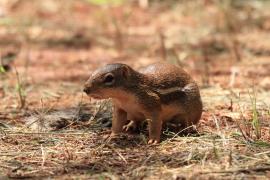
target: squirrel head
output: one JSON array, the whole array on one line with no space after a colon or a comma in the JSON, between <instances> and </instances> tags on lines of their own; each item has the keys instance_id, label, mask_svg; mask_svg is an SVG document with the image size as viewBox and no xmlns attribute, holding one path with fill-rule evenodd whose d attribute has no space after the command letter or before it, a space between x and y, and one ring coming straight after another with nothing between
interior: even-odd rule
<instances>
[{"instance_id":1,"label":"squirrel head","mask_svg":"<svg viewBox=\"0 0 270 180\"><path fill-rule=\"evenodd\" d=\"M119 93L118 89L120 89L125 86L125 85L129 80L130 74L132 70L128 65L123 64L119 63L114 63L116 64L108 64L94 71L85 84L84 87L83 91L89 96L94 98L101 99L111 98L112 97L114 93Z\"/></svg>"}]
</instances>

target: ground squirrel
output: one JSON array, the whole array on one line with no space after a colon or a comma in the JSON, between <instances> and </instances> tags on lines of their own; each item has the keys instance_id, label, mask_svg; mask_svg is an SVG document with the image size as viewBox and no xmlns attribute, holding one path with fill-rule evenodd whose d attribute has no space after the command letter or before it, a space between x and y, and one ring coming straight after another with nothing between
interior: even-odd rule
<instances>
[{"instance_id":1,"label":"ground squirrel","mask_svg":"<svg viewBox=\"0 0 270 180\"><path fill-rule=\"evenodd\" d=\"M160 138L162 126L165 122L172 122L180 124L184 127L190 126L197 123L200 119L202 112L202 104L199 89L196 83L184 70L177 66L171 64L161 63L156 63L148 66L137 71L125 64L116 63L114 64L109 64L96 70L93 73L84 85L84 91L88 96L99 99L113 98L112 99L114 105L112 125L112 136L135 127L140 122L147 119L149 127L149 144L155 144L160 142Z\"/></svg>"}]
</instances>

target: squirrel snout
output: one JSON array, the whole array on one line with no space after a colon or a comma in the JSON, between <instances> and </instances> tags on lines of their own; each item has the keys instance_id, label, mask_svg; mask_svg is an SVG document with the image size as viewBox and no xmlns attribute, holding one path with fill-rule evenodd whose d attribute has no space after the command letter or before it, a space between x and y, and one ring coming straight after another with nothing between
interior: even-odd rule
<instances>
[{"instance_id":1,"label":"squirrel snout","mask_svg":"<svg viewBox=\"0 0 270 180\"><path fill-rule=\"evenodd\" d=\"M86 94L90 94L91 90L91 86L88 85L90 84L85 84L83 90Z\"/></svg>"},{"instance_id":2,"label":"squirrel snout","mask_svg":"<svg viewBox=\"0 0 270 180\"><path fill-rule=\"evenodd\" d=\"M87 94L91 93L90 92L90 89L86 87L84 87L83 91Z\"/></svg>"}]
</instances>

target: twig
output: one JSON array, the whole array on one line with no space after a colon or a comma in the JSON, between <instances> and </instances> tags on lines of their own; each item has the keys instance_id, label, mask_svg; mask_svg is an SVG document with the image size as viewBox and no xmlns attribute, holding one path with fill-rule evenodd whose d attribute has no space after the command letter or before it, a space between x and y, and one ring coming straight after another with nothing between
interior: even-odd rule
<instances>
[{"instance_id":1,"label":"twig","mask_svg":"<svg viewBox=\"0 0 270 180\"><path fill-rule=\"evenodd\" d=\"M46 154L42 145L41 143L41 151L42 155L41 153L42 157L42 164L41 165L43 169L45 162L46 158Z\"/></svg>"},{"instance_id":2,"label":"twig","mask_svg":"<svg viewBox=\"0 0 270 180\"><path fill-rule=\"evenodd\" d=\"M108 144L105 145L110 148L112 150L117 153L120 158L127 164L128 163L122 154L110 145Z\"/></svg>"},{"instance_id":3,"label":"twig","mask_svg":"<svg viewBox=\"0 0 270 180\"><path fill-rule=\"evenodd\" d=\"M67 132L63 133L65 132L56 132L58 133L54 132L17 132L13 131L15 132L6 132L7 135L81 135L90 134L88 133L84 133L86 132L81 133L77 133Z\"/></svg>"},{"instance_id":4,"label":"twig","mask_svg":"<svg viewBox=\"0 0 270 180\"><path fill-rule=\"evenodd\" d=\"M14 67L16 75L17 83L18 89L17 89L19 97L20 103L20 109L24 108L25 107L26 99L24 95L23 96L23 92L24 94L22 85L19 74L16 67Z\"/></svg>"},{"instance_id":5,"label":"twig","mask_svg":"<svg viewBox=\"0 0 270 180\"><path fill-rule=\"evenodd\" d=\"M257 168L240 169L234 169L230 170L216 171L210 171L200 172L197 174L204 174L219 173L251 173L253 171L258 172L262 172L269 171L270 169L270 167L259 167Z\"/></svg>"},{"instance_id":6,"label":"twig","mask_svg":"<svg viewBox=\"0 0 270 180\"><path fill-rule=\"evenodd\" d=\"M159 33L160 43L160 49L162 57L162 58L165 62L167 59L167 51L165 43L165 38L166 38L162 31Z\"/></svg>"}]
</instances>

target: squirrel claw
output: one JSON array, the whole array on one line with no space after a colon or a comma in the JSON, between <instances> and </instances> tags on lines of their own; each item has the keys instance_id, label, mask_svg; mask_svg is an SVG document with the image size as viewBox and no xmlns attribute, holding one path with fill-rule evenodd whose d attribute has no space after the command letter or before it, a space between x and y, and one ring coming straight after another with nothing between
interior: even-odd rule
<instances>
[{"instance_id":1,"label":"squirrel claw","mask_svg":"<svg viewBox=\"0 0 270 180\"><path fill-rule=\"evenodd\" d=\"M128 131L136 129L136 125L134 121L130 121L128 124L123 126L123 131L128 132Z\"/></svg>"},{"instance_id":2,"label":"squirrel claw","mask_svg":"<svg viewBox=\"0 0 270 180\"><path fill-rule=\"evenodd\" d=\"M159 141L158 140L150 139L148 142L148 144L153 144L154 145L159 143Z\"/></svg>"},{"instance_id":3,"label":"squirrel claw","mask_svg":"<svg viewBox=\"0 0 270 180\"><path fill-rule=\"evenodd\" d=\"M130 127L128 125L124 125L126 126L123 126L123 131L127 132L128 130L129 132Z\"/></svg>"}]
</instances>

